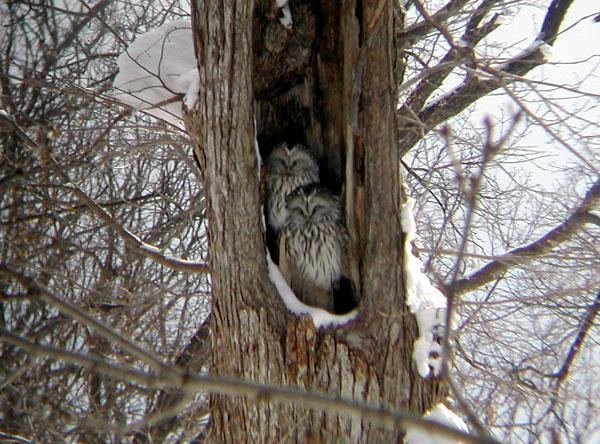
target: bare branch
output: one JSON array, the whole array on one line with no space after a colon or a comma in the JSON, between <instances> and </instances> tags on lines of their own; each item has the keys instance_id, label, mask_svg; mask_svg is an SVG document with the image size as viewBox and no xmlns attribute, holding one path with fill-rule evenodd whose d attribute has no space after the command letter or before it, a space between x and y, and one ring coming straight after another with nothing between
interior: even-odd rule
<instances>
[{"instance_id":1,"label":"bare branch","mask_svg":"<svg viewBox=\"0 0 600 444\"><path fill-rule=\"evenodd\" d=\"M590 216L588 212L600 203L600 179L589 189L581 203L566 221L536 241L526 246L514 249L465 278L458 280L454 287L455 294L459 295L472 291L493 280L513 267L533 261L552 249L571 238L582 226L590 221Z\"/></svg>"},{"instance_id":2,"label":"bare branch","mask_svg":"<svg viewBox=\"0 0 600 444\"><path fill-rule=\"evenodd\" d=\"M469 0L451 0L442 8L430 16L430 20L425 20L417 23L397 34L399 43L403 44L406 42L413 42L426 35L434 29L433 23L442 24L449 18L453 16L467 4Z\"/></svg>"},{"instance_id":3,"label":"bare branch","mask_svg":"<svg viewBox=\"0 0 600 444\"><path fill-rule=\"evenodd\" d=\"M399 113L399 134L401 142L401 154L408 152L421 137L423 132L428 132L437 125L455 116L482 97L503 86L511 80L502 77L482 81L473 76L468 76L464 83L445 98L426 107L418 113L419 123L402 121L402 113ZM544 23L540 32L541 41L551 45L555 42L558 29L564 18L567 10L573 0L554 0L552 4L548 9ZM546 61L541 49L537 46L503 66L501 70L514 76L523 76L536 67L545 63Z\"/></svg>"},{"instance_id":4,"label":"bare branch","mask_svg":"<svg viewBox=\"0 0 600 444\"><path fill-rule=\"evenodd\" d=\"M465 443L482 444L499 444L498 441L488 438L477 438L451 427L404 412L394 412L383 408L370 406L347 399L316 392L307 392L289 388L284 388L231 378L207 376L199 376L174 369L169 375L157 375L136 370L117 364L109 363L103 360L55 348L50 346L36 344L0 328L0 340L22 348L34 355L45 356L79 365L89 370L103 373L121 380L141 384L150 388L177 388L191 394L200 390L230 396L245 396L260 402L289 403L337 414L357 415L378 425L389 428L411 427L435 436L441 436L458 440Z\"/></svg>"},{"instance_id":5,"label":"bare branch","mask_svg":"<svg viewBox=\"0 0 600 444\"><path fill-rule=\"evenodd\" d=\"M149 419L138 424L145 426L150 429L145 433L139 434L135 443L152 442L160 442L180 424L175 415L190 402L181 391L172 392L164 391L161 392ZM178 368L184 369L191 373L195 374L200 373L202 367L211 354L210 331L209 324L212 316L210 314L193 336L185 348L178 357L175 362ZM152 441L147 438L151 436Z\"/></svg>"},{"instance_id":6,"label":"bare branch","mask_svg":"<svg viewBox=\"0 0 600 444\"><path fill-rule=\"evenodd\" d=\"M410 95L403 106L398 113L402 119L410 119L412 115L423 107L430 95L440 87L444 81L454 70L458 66L466 62L475 63L474 56L472 49L476 44L488 34L498 27L496 24L497 15L479 29L478 26L483 17L495 3L495 0L485 0L473 15L466 27L466 29L460 40L468 43L469 47L457 46L450 38L448 31L436 24L435 25L444 35L450 44L451 48L447 53L439 62L434 69L425 70L418 78L422 78L420 83ZM415 1L415 4L426 18L430 20L421 4Z\"/></svg>"},{"instance_id":7,"label":"bare branch","mask_svg":"<svg viewBox=\"0 0 600 444\"><path fill-rule=\"evenodd\" d=\"M550 45L553 45L557 37L560 26L565 15L573 0L553 0L549 8L541 30L541 39Z\"/></svg>"},{"instance_id":8,"label":"bare branch","mask_svg":"<svg viewBox=\"0 0 600 444\"><path fill-rule=\"evenodd\" d=\"M450 362L452 358L452 352L450 341L452 320L456 306L456 285L466 249L479 193L485 170L489 165L491 160L497 155L508 140L520 119L522 114L518 113L513 117L511 127L496 141L492 141L492 123L486 120L486 141L479 170L474 176L464 177L457 165L457 178L460 187L466 199L468 207L463 230L461 236L462 240L459 249L450 283L446 288L447 304L445 326L445 331L442 343L442 374L452 391L453 395L462 411L466 414L478 435L479 436L489 438L489 432L470 407L458 386L454 381L454 377L450 371ZM443 132L450 152L451 142L450 131L447 127Z\"/></svg>"},{"instance_id":9,"label":"bare branch","mask_svg":"<svg viewBox=\"0 0 600 444\"><path fill-rule=\"evenodd\" d=\"M577 336L569 350L569 352L561 368L556 373L546 376L550 377L557 378L556 385L557 387L561 385L568 376L570 371L571 366L592 326L594 325L594 321L600 310L600 292L598 292L595 301L587 308L585 317L581 323Z\"/></svg>"},{"instance_id":10,"label":"bare branch","mask_svg":"<svg viewBox=\"0 0 600 444\"><path fill-rule=\"evenodd\" d=\"M44 301L58 309L62 313L87 326L93 329L106 339L112 342L139 359L145 362L165 375L173 375L173 370L154 355L149 353L138 346L131 340L127 338L122 334L116 333L112 328L105 325L73 305L56 297L35 280L28 277L0 263L0 274L13 278L26 288L34 296L40 297Z\"/></svg>"},{"instance_id":11,"label":"bare branch","mask_svg":"<svg viewBox=\"0 0 600 444\"><path fill-rule=\"evenodd\" d=\"M137 253L150 258L163 265L175 270L187 272L204 273L208 273L208 266L205 264L172 257L161 253L159 249L142 241L141 239L127 230L120 224L113 219L105 210L77 186L72 183L68 185L47 185L47 186L70 190L75 194L101 219L115 230L127 244L134 248Z\"/></svg>"}]
</instances>

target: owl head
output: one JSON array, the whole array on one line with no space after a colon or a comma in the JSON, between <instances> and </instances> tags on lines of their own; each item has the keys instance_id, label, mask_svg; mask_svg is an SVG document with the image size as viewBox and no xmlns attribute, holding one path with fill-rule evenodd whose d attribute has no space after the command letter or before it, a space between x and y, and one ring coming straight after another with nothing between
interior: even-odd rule
<instances>
[{"instance_id":1,"label":"owl head","mask_svg":"<svg viewBox=\"0 0 600 444\"><path fill-rule=\"evenodd\" d=\"M295 144L290 147L285 143L280 143L271 153L267 161L267 183L272 182L275 177L304 177L304 183L313 183L319 181L319 168L315 159L307 147L301 144Z\"/></svg>"},{"instance_id":2,"label":"owl head","mask_svg":"<svg viewBox=\"0 0 600 444\"><path fill-rule=\"evenodd\" d=\"M326 223L341 223L342 215L341 203L339 199L326 189L316 184L300 187L287 198L286 203L286 207L289 213L288 218L290 222L298 224L309 224L316 225Z\"/></svg>"}]
</instances>

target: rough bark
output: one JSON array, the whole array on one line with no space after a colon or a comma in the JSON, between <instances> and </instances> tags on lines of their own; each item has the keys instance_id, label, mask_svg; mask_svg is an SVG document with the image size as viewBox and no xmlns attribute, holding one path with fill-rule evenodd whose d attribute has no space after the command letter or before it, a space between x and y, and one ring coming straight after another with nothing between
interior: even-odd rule
<instances>
[{"instance_id":1,"label":"rough bark","mask_svg":"<svg viewBox=\"0 0 600 444\"><path fill-rule=\"evenodd\" d=\"M207 194L213 299L213 338L212 373L333 394L372 405L420 413L443 396L439 381L419 377L412 363L412 347L418 330L405 304L402 271L403 240L399 216L403 200L395 110L394 61L395 51L393 1L324 0L320 3L291 2L294 25L289 31L279 25L273 1L259 1L253 13L252 3L242 0L218 4L196 4L193 15L202 91L199 108L188 116L188 125L202 169ZM305 142L317 153L329 174L331 189L345 192L346 220L352 238L348 272L360 297L358 319L345 327L316 329L310 317L288 313L268 278L260 206L260 175L254 145L254 114L261 146L284 136ZM283 406L215 396L211 397L212 421L207 437L209 442L310 442L387 443L401 441L402 431L377 428L359 418L328 414L291 405Z\"/></svg>"}]
</instances>

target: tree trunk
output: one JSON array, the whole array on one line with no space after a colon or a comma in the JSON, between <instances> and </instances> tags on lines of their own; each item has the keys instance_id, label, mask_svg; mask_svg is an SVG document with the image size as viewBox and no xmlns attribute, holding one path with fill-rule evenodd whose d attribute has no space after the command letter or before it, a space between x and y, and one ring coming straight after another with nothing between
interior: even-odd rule
<instances>
[{"instance_id":1,"label":"tree trunk","mask_svg":"<svg viewBox=\"0 0 600 444\"><path fill-rule=\"evenodd\" d=\"M441 399L444 393L437 380L420 378L412 361L412 348L417 335L416 322L405 304L402 271L403 238L399 211L404 200L397 142L394 70L396 19L392 1L323 0L321 4L299 1L290 2L294 23L290 30L280 25L274 0L195 3L193 17L201 84L199 107L186 118L201 166L208 203L209 236L213 300L213 342L212 373L338 395L376 406L420 413ZM265 237L261 213L260 170L255 147L255 119L261 150L277 139L288 138L308 144L328 172L328 187L344 194L346 222L351 238L347 268L358 302L359 315L353 322L340 328L328 327L316 330L309 316L297 316L287 311L269 279L265 254ZM384 430L354 417L340 416L288 405L282 406L214 395L211 399L212 417L208 440L215 443L330 442L358 443L401 442L402 430Z\"/></svg>"}]
</instances>

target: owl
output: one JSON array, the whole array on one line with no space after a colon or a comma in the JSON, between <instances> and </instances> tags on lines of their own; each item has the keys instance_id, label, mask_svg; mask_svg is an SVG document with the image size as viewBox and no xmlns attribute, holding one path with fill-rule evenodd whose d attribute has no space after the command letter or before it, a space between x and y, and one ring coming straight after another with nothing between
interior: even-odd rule
<instances>
[{"instance_id":1,"label":"owl","mask_svg":"<svg viewBox=\"0 0 600 444\"><path fill-rule=\"evenodd\" d=\"M280 250L280 267L296 296L308 305L317 306L333 312L334 308L333 292L342 277L342 259L348 234L342 222L341 201L327 190L317 185L310 185L298 189L287 198L286 203L288 214L287 221L282 230Z\"/></svg>"},{"instance_id":2,"label":"owl","mask_svg":"<svg viewBox=\"0 0 600 444\"><path fill-rule=\"evenodd\" d=\"M269 225L277 234L284 225L287 217L286 198L301 186L319 182L319 168L315 159L305 145L297 144L289 147L285 142L275 148L267 159L267 172L266 176L267 196L267 216Z\"/></svg>"}]
</instances>

